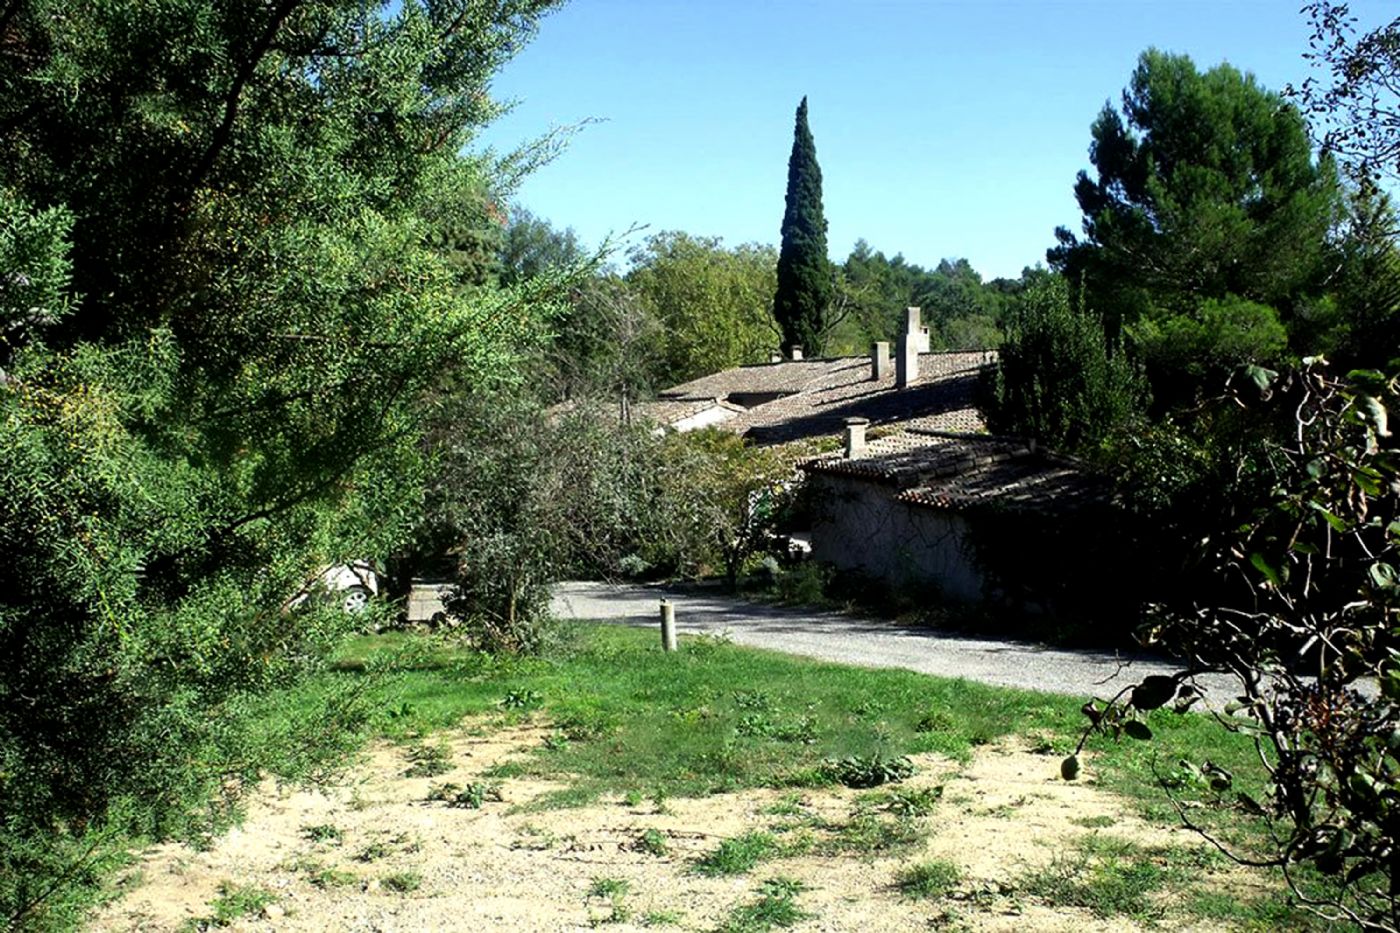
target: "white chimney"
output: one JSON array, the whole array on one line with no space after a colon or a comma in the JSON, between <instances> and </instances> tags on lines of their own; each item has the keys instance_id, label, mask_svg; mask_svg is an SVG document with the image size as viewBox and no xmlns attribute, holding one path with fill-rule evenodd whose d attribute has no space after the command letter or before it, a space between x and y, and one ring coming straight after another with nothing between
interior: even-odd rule
<instances>
[{"instance_id":1,"label":"white chimney","mask_svg":"<svg viewBox=\"0 0 1400 933\"><path fill-rule=\"evenodd\" d=\"M770 352L769 363L779 363L783 361L782 351L776 350Z\"/></svg>"},{"instance_id":2,"label":"white chimney","mask_svg":"<svg viewBox=\"0 0 1400 933\"><path fill-rule=\"evenodd\" d=\"M872 378L878 382L890 374L891 370L890 343L886 341L877 341L872 344Z\"/></svg>"},{"instance_id":3,"label":"white chimney","mask_svg":"<svg viewBox=\"0 0 1400 933\"><path fill-rule=\"evenodd\" d=\"M930 341L928 328L921 326L921 309L917 307L906 307L906 334L911 337L916 347L916 352L927 353L930 349Z\"/></svg>"},{"instance_id":4,"label":"white chimney","mask_svg":"<svg viewBox=\"0 0 1400 933\"><path fill-rule=\"evenodd\" d=\"M895 388L905 388L919 378L919 353L914 335L907 333L900 335L897 346Z\"/></svg>"},{"instance_id":5,"label":"white chimney","mask_svg":"<svg viewBox=\"0 0 1400 933\"><path fill-rule=\"evenodd\" d=\"M801 345L794 344L791 348L791 359L794 361L801 361L803 358L803 349Z\"/></svg>"},{"instance_id":6,"label":"white chimney","mask_svg":"<svg viewBox=\"0 0 1400 933\"><path fill-rule=\"evenodd\" d=\"M850 459L856 459L864 455L867 449L866 433L869 419L857 416L845 418L845 458Z\"/></svg>"}]
</instances>

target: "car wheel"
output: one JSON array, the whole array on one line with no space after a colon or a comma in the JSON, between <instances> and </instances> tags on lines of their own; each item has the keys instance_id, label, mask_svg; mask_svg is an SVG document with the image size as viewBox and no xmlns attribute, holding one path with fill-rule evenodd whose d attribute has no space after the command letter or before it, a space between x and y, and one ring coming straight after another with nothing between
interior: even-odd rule
<instances>
[{"instance_id":1,"label":"car wheel","mask_svg":"<svg viewBox=\"0 0 1400 933\"><path fill-rule=\"evenodd\" d=\"M365 611L371 595L368 589L362 586L351 586L341 592L341 606L343 611L348 614L358 614Z\"/></svg>"}]
</instances>

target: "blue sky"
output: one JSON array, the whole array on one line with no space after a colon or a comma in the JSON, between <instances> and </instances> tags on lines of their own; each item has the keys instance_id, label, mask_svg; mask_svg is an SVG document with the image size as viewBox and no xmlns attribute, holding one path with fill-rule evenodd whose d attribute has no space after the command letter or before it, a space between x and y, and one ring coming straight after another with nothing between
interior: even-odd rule
<instances>
[{"instance_id":1,"label":"blue sky","mask_svg":"<svg viewBox=\"0 0 1400 933\"><path fill-rule=\"evenodd\" d=\"M519 103L481 139L501 151L556 126L594 118L559 158L525 181L515 200L558 226L572 226L589 245L639 224L649 233L672 229L723 238L727 244L778 241L795 107L805 93L823 177L831 257L842 260L861 236L877 249L929 266L944 257L965 257L987 278L1013 275L1043 259L1057 224L1078 229L1079 215L1071 191L1076 171L1088 167L1089 126L1106 100L1117 102L1141 51L1150 46L1189 54L1202 69L1226 60L1276 90L1306 77L1307 23L1296 0L1177 0L1173 2L1061 0L576 0L544 20L539 36L496 78L494 92ZM1363 29L1396 15L1396 2L1352 2Z\"/></svg>"}]
</instances>

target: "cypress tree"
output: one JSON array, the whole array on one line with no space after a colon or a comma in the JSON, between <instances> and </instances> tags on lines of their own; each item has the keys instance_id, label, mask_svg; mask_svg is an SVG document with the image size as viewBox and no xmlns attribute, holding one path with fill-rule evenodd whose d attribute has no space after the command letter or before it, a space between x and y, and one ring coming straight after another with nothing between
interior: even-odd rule
<instances>
[{"instance_id":1,"label":"cypress tree","mask_svg":"<svg viewBox=\"0 0 1400 933\"><path fill-rule=\"evenodd\" d=\"M831 301L833 289L832 272L827 253L826 224L821 201L821 172L816 157L814 140L808 126L806 96L797 109L793 146L789 162L785 213L781 229L781 246L777 269L777 287L773 308L774 319L781 330L784 350L789 352L793 345L799 345L812 355L820 354L824 315Z\"/></svg>"}]
</instances>

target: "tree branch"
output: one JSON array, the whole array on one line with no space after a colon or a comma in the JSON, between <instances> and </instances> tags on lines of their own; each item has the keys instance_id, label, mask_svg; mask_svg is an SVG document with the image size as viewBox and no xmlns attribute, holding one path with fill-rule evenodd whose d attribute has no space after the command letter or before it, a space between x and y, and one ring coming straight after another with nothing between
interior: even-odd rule
<instances>
[{"instance_id":1,"label":"tree branch","mask_svg":"<svg viewBox=\"0 0 1400 933\"><path fill-rule=\"evenodd\" d=\"M275 38L287 19L304 0L281 0L280 4L274 9L270 20L251 50L249 56L237 74L224 101L224 110L222 119L215 131L209 145L187 181L187 189L191 192L199 185L212 168L218 156L231 139L243 93L261 61L271 49Z\"/></svg>"}]
</instances>

